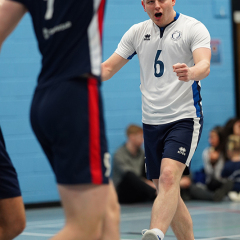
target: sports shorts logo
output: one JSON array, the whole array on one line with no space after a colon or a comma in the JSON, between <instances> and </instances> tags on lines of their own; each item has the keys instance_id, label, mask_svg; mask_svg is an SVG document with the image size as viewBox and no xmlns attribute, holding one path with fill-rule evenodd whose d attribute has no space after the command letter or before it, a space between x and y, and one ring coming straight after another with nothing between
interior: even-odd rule
<instances>
[{"instance_id":1,"label":"sports shorts logo","mask_svg":"<svg viewBox=\"0 0 240 240\"><path fill-rule=\"evenodd\" d=\"M171 39L175 41L179 40L181 38L182 34L180 31L177 30L173 32Z\"/></svg>"},{"instance_id":2,"label":"sports shorts logo","mask_svg":"<svg viewBox=\"0 0 240 240\"><path fill-rule=\"evenodd\" d=\"M178 152L177 153L182 155L185 156L186 154L186 149L184 147L180 147Z\"/></svg>"}]
</instances>

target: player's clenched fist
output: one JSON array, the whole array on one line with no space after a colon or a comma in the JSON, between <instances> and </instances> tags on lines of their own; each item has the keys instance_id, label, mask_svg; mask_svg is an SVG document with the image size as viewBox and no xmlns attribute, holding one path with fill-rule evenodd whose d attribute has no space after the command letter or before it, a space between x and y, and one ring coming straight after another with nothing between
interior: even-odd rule
<instances>
[{"instance_id":1,"label":"player's clenched fist","mask_svg":"<svg viewBox=\"0 0 240 240\"><path fill-rule=\"evenodd\" d=\"M178 63L174 65L173 66L173 72L175 72L178 77L179 80L187 82L192 79L192 73L190 68L184 63Z\"/></svg>"}]
</instances>

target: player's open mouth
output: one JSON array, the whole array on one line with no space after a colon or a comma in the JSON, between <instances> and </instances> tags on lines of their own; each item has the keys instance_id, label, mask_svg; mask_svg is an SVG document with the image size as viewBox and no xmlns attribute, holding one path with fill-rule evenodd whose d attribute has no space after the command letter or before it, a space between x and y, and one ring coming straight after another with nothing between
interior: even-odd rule
<instances>
[{"instance_id":1,"label":"player's open mouth","mask_svg":"<svg viewBox=\"0 0 240 240\"><path fill-rule=\"evenodd\" d=\"M162 13L158 12L160 13L156 13L155 16L156 18L157 16L157 18L162 16Z\"/></svg>"}]
</instances>

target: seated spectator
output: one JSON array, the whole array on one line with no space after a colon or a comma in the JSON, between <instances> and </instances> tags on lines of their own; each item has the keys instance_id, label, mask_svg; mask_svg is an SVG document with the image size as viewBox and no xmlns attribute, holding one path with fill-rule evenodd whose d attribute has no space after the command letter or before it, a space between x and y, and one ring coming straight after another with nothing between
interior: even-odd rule
<instances>
[{"instance_id":1,"label":"seated spectator","mask_svg":"<svg viewBox=\"0 0 240 240\"><path fill-rule=\"evenodd\" d=\"M145 164L144 160L145 156L142 148L143 140L143 132L142 128L136 125L130 125L127 129L126 133L127 137L127 142L118 149L114 155L113 160L113 164L112 177L118 196L120 203L134 203L148 201L153 201L156 196L156 190L153 183L145 178Z\"/></svg>"},{"instance_id":2,"label":"seated spectator","mask_svg":"<svg viewBox=\"0 0 240 240\"><path fill-rule=\"evenodd\" d=\"M201 183L195 183L191 178L191 176L187 175L189 176L182 176L182 178L180 181L180 192L181 196L184 201L193 200L201 200L219 202L223 200L231 190L233 185L233 181L227 181L223 183L221 187L214 191L209 190L205 184Z\"/></svg>"},{"instance_id":3,"label":"seated spectator","mask_svg":"<svg viewBox=\"0 0 240 240\"><path fill-rule=\"evenodd\" d=\"M183 176L180 182L181 195L184 201L193 199L197 200L222 201L232 188L233 182L229 180L222 178L221 174L225 163L225 159L223 155L223 127L217 126L210 131L208 139L210 146L206 148L203 152L203 159L204 169L193 174L193 178L190 176Z\"/></svg>"},{"instance_id":4,"label":"seated spectator","mask_svg":"<svg viewBox=\"0 0 240 240\"><path fill-rule=\"evenodd\" d=\"M221 173L225 162L222 149L223 139L223 128L219 126L215 126L210 132L209 135L209 139L208 139L210 146L205 149L202 156L203 157L204 173L205 171L206 182L205 182L207 186L210 191L214 191L221 187L224 181L221 176Z\"/></svg>"},{"instance_id":5,"label":"seated spectator","mask_svg":"<svg viewBox=\"0 0 240 240\"><path fill-rule=\"evenodd\" d=\"M228 160L225 164L222 173L222 177L227 178L233 181L234 182L232 190L228 195L231 200L234 201L240 202L240 153L240 136L238 135L233 135L233 134L228 137L227 146L227 154Z\"/></svg>"},{"instance_id":6,"label":"seated spectator","mask_svg":"<svg viewBox=\"0 0 240 240\"><path fill-rule=\"evenodd\" d=\"M235 135L239 135L240 137L240 119L238 118L232 118L228 120L224 126L223 131L223 153L225 161L227 161L228 160L227 151L226 152L227 146L226 148L228 137L233 134Z\"/></svg>"}]
</instances>

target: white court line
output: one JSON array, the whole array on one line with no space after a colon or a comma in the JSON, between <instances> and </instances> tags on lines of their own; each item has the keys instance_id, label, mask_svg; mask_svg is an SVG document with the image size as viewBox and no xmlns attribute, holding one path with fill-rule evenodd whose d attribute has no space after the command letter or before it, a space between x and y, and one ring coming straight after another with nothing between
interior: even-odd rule
<instances>
[{"instance_id":1,"label":"white court line","mask_svg":"<svg viewBox=\"0 0 240 240\"><path fill-rule=\"evenodd\" d=\"M20 235L30 236L43 237L51 237L55 235L53 234L48 234L36 233L24 232ZM198 239L196 240L216 240L224 238L239 238L240 236L240 235L233 235L231 236L222 236L210 238L206 238ZM120 239L123 240L134 240L132 239Z\"/></svg>"},{"instance_id":2,"label":"white court line","mask_svg":"<svg viewBox=\"0 0 240 240\"><path fill-rule=\"evenodd\" d=\"M64 225L64 221L62 222L53 223L52 220L49 224L46 220L43 224L43 222L40 224L33 225L33 224L29 226L28 223L26 229L30 229L41 228L45 228L58 227L62 227Z\"/></svg>"},{"instance_id":3,"label":"white court line","mask_svg":"<svg viewBox=\"0 0 240 240\"><path fill-rule=\"evenodd\" d=\"M65 221L64 219L55 219L57 220L52 219L54 220L50 220L36 221L29 221L27 222L27 226L37 225L41 224L52 223L61 222L61 223Z\"/></svg>"},{"instance_id":4,"label":"white court line","mask_svg":"<svg viewBox=\"0 0 240 240\"><path fill-rule=\"evenodd\" d=\"M206 238L198 239L196 240L219 240L223 238L223 239L226 238L239 238L240 236L240 235L233 235L231 236L222 236L210 238Z\"/></svg>"},{"instance_id":5,"label":"white court line","mask_svg":"<svg viewBox=\"0 0 240 240\"><path fill-rule=\"evenodd\" d=\"M240 235L234 235L230 236L221 236L217 237L209 238L195 239L198 240L220 240L226 238L232 238L230 239L235 238L239 238L240 236ZM120 239L123 240L135 240L133 239Z\"/></svg>"},{"instance_id":6,"label":"white court line","mask_svg":"<svg viewBox=\"0 0 240 240\"><path fill-rule=\"evenodd\" d=\"M150 210L146 212L139 212L135 213L137 212L133 213L129 213L121 214L121 217L129 217L131 215L136 216L136 214L143 215L147 214L151 214L151 210Z\"/></svg>"},{"instance_id":7,"label":"white court line","mask_svg":"<svg viewBox=\"0 0 240 240\"><path fill-rule=\"evenodd\" d=\"M121 222L123 222L135 220L139 220L150 219L151 217L151 215L147 216L138 216L127 218L121 219Z\"/></svg>"},{"instance_id":8,"label":"white court line","mask_svg":"<svg viewBox=\"0 0 240 240\"><path fill-rule=\"evenodd\" d=\"M24 232L20 235L30 236L45 237L51 237L55 235L56 234L49 234L37 233L25 232Z\"/></svg>"},{"instance_id":9,"label":"white court line","mask_svg":"<svg viewBox=\"0 0 240 240\"><path fill-rule=\"evenodd\" d=\"M124 217L121 217L121 222L136 220L140 220L147 219L151 218L151 213L147 213L147 214L142 216L142 214L138 214L130 215L129 216L125 215ZM224 209L219 211L215 211L217 210L201 211L199 210L195 212L191 212L190 215L192 216L197 215L201 215L205 214L205 215L214 213L214 214L226 212L226 210Z\"/></svg>"},{"instance_id":10,"label":"white court line","mask_svg":"<svg viewBox=\"0 0 240 240\"><path fill-rule=\"evenodd\" d=\"M61 226L64 224L65 220L63 219L59 219L57 220L53 220L39 221L35 221L27 222L27 229L37 228L50 227L56 227ZM126 214L121 215L121 222L123 222L135 220L139 220L150 219L151 215L151 213L149 212L144 212L140 213L136 213ZM192 215L190 216L207 214L216 213L214 214L219 213L226 212L225 208L219 211L214 210L206 211L202 211L198 210L190 213Z\"/></svg>"}]
</instances>

